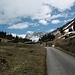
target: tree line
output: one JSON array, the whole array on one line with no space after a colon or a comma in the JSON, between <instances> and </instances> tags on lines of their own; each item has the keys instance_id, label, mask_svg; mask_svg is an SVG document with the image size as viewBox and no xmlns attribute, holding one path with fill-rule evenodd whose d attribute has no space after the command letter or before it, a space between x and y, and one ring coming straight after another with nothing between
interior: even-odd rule
<instances>
[{"instance_id":1,"label":"tree line","mask_svg":"<svg viewBox=\"0 0 75 75\"><path fill-rule=\"evenodd\" d=\"M44 42L52 41L56 38L55 37L53 34L49 33L47 34L46 34L42 37L39 39L39 41Z\"/></svg>"},{"instance_id":2,"label":"tree line","mask_svg":"<svg viewBox=\"0 0 75 75\"><path fill-rule=\"evenodd\" d=\"M19 37L17 36L15 37L11 35L13 34L7 34L6 32L0 31L0 38L6 39L10 40L10 41L15 43L20 42L24 43L25 42L31 41L31 40L24 38Z\"/></svg>"}]
</instances>

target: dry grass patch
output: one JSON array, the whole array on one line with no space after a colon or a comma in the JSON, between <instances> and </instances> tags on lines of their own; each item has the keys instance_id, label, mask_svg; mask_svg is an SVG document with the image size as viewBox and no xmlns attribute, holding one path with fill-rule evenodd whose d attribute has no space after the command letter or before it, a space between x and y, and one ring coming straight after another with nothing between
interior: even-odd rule
<instances>
[{"instance_id":1,"label":"dry grass patch","mask_svg":"<svg viewBox=\"0 0 75 75\"><path fill-rule=\"evenodd\" d=\"M74 56L75 56L75 38L68 38L66 39L61 39L56 41L55 43L56 47L59 47L63 49L63 51Z\"/></svg>"},{"instance_id":2,"label":"dry grass patch","mask_svg":"<svg viewBox=\"0 0 75 75\"><path fill-rule=\"evenodd\" d=\"M46 75L46 50L38 44L29 45L21 44L14 44L10 43L12 44L4 43L5 44L1 43L3 44L0 43L0 60L2 59L7 62L3 63L5 62L1 61L0 62L0 67L1 65L0 70L0 75Z\"/></svg>"}]
</instances>

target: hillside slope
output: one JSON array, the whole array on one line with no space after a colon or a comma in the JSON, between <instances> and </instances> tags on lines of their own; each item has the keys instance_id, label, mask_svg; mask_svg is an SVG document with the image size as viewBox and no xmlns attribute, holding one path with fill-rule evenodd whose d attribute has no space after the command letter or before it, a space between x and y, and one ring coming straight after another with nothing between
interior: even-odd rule
<instances>
[{"instance_id":1,"label":"hillside slope","mask_svg":"<svg viewBox=\"0 0 75 75\"><path fill-rule=\"evenodd\" d=\"M75 53L75 38L67 38L69 39L64 39L56 40L55 44L56 46L61 48L65 50L70 52Z\"/></svg>"}]
</instances>

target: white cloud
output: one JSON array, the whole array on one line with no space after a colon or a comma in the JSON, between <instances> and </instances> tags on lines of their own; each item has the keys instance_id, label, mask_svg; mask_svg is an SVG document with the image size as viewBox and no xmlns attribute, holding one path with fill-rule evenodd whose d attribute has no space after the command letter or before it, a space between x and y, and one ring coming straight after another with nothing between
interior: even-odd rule
<instances>
[{"instance_id":1,"label":"white cloud","mask_svg":"<svg viewBox=\"0 0 75 75\"><path fill-rule=\"evenodd\" d=\"M14 23L14 18L15 20L19 17L25 17L30 16L34 13L41 7L44 0L38 0L40 1L36 0L15 0L15 2L12 0L7 0L9 1L4 0L0 0L0 20L4 20L4 22L8 23L7 20L10 21L11 19Z\"/></svg>"},{"instance_id":2,"label":"white cloud","mask_svg":"<svg viewBox=\"0 0 75 75\"><path fill-rule=\"evenodd\" d=\"M61 0L63 1L59 0L47 0L46 3L56 8L60 11L65 11L67 9L71 9L71 8L74 4L75 0Z\"/></svg>"},{"instance_id":3,"label":"white cloud","mask_svg":"<svg viewBox=\"0 0 75 75\"><path fill-rule=\"evenodd\" d=\"M48 32L51 32L55 30L56 29L52 29L48 30Z\"/></svg>"},{"instance_id":4,"label":"white cloud","mask_svg":"<svg viewBox=\"0 0 75 75\"><path fill-rule=\"evenodd\" d=\"M37 23L30 23L28 22L29 25L33 27L36 27L40 25Z\"/></svg>"},{"instance_id":5,"label":"white cloud","mask_svg":"<svg viewBox=\"0 0 75 75\"><path fill-rule=\"evenodd\" d=\"M40 23L44 25L47 25L48 24L46 20L39 20L39 24Z\"/></svg>"},{"instance_id":6,"label":"white cloud","mask_svg":"<svg viewBox=\"0 0 75 75\"><path fill-rule=\"evenodd\" d=\"M51 19L54 19L62 17L68 17L68 14L63 13L61 14L56 14L55 16L55 14L51 16L50 20Z\"/></svg>"},{"instance_id":7,"label":"white cloud","mask_svg":"<svg viewBox=\"0 0 75 75\"><path fill-rule=\"evenodd\" d=\"M35 19L41 20L39 19L45 19L50 18L51 15L49 14L53 11L52 10L49 6L45 5L41 6L43 7L40 7L39 11L38 9L36 13L32 15L32 17L33 21Z\"/></svg>"},{"instance_id":8,"label":"white cloud","mask_svg":"<svg viewBox=\"0 0 75 75\"><path fill-rule=\"evenodd\" d=\"M68 22L73 20L73 18L70 18L66 20L65 19L63 23L68 23Z\"/></svg>"},{"instance_id":9,"label":"white cloud","mask_svg":"<svg viewBox=\"0 0 75 75\"><path fill-rule=\"evenodd\" d=\"M2 10L5 15L6 16L10 18L13 18L18 16L22 16L27 15L25 16L29 15L28 16L32 14L38 9L39 9L39 8L42 4L43 0L38 1L36 0L37 1L29 0L15 0L15 2L12 0L7 0L9 1L3 0L0 1L0 7L2 8L1 12Z\"/></svg>"},{"instance_id":10,"label":"white cloud","mask_svg":"<svg viewBox=\"0 0 75 75\"><path fill-rule=\"evenodd\" d=\"M26 23L21 23L13 25L12 25L7 28L9 29L24 29L29 27L30 26Z\"/></svg>"},{"instance_id":11,"label":"white cloud","mask_svg":"<svg viewBox=\"0 0 75 75\"><path fill-rule=\"evenodd\" d=\"M51 23L53 24L57 24L61 22L60 20L52 20Z\"/></svg>"},{"instance_id":12,"label":"white cloud","mask_svg":"<svg viewBox=\"0 0 75 75\"><path fill-rule=\"evenodd\" d=\"M33 34L35 32L33 31L27 31L27 35L29 32L29 34Z\"/></svg>"},{"instance_id":13,"label":"white cloud","mask_svg":"<svg viewBox=\"0 0 75 75\"><path fill-rule=\"evenodd\" d=\"M43 19L47 19L51 17L51 12L54 10L50 7L53 7L59 9L57 10L64 11L68 9L72 9L71 8L74 4L75 0L61 0L63 1L59 0L14 0L16 1L10 0L0 0L0 24L4 24L5 23L10 24L15 22L16 21L20 20L20 17L24 17L31 16L31 17L33 20L36 19L40 20ZM49 5L46 5L47 4Z\"/></svg>"}]
</instances>

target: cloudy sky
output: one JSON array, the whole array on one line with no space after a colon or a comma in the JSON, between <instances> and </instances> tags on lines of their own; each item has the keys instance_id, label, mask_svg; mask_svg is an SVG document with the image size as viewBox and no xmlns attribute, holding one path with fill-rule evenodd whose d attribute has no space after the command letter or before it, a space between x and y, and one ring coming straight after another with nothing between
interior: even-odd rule
<instances>
[{"instance_id":1,"label":"cloudy sky","mask_svg":"<svg viewBox=\"0 0 75 75\"><path fill-rule=\"evenodd\" d=\"M0 31L4 31L10 33L14 34L12 35L19 34L17 35L22 36L24 37L24 33L25 34L29 32L49 32L65 24L74 18L75 18L75 0L0 0Z\"/></svg>"}]
</instances>

